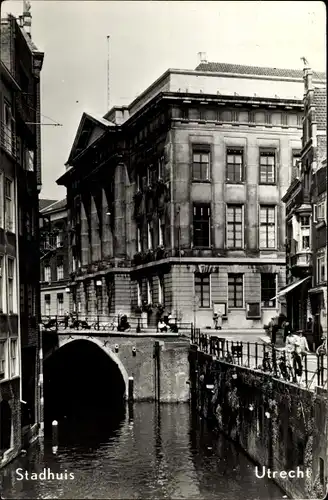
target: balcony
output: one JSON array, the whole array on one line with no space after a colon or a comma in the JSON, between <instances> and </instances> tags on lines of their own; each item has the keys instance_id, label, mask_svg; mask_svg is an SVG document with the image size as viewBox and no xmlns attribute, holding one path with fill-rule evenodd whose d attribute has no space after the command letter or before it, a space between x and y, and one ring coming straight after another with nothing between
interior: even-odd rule
<instances>
[{"instance_id":1,"label":"balcony","mask_svg":"<svg viewBox=\"0 0 328 500\"><path fill-rule=\"evenodd\" d=\"M290 257L291 267L291 272L293 276L297 277L301 277L305 276L311 272L312 268L312 252L309 250L304 250L299 252L298 252Z\"/></svg>"}]
</instances>

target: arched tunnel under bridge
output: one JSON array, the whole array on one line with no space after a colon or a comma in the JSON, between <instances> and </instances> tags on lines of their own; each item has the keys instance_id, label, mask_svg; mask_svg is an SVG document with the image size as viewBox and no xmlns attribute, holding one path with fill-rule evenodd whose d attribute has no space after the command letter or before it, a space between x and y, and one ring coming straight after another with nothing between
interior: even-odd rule
<instances>
[{"instance_id":1,"label":"arched tunnel under bridge","mask_svg":"<svg viewBox=\"0 0 328 500\"><path fill-rule=\"evenodd\" d=\"M71 428L72 420L78 426L85 424L85 429L89 428L88 422L98 425L105 421L112 424L119 421L124 417L125 409L125 402L128 386L128 376L124 367L114 353L102 347L101 343L95 340L73 339L67 342L44 359L44 407L45 429L46 435L51 429L51 422L56 419L59 423L59 429L69 422Z\"/></svg>"}]
</instances>

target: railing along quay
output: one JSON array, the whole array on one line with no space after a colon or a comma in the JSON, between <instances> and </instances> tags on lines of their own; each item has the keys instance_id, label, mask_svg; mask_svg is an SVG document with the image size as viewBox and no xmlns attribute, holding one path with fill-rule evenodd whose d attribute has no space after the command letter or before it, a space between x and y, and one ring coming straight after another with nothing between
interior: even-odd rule
<instances>
[{"instance_id":1,"label":"railing along quay","mask_svg":"<svg viewBox=\"0 0 328 500\"><path fill-rule=\"evenodd\" d=\"M282 379L287 382L297 383L308 389L314 389L316 385L322 387L327 387L327 356L324 354L306 354L303 356L295 356L295 354L287 352L284 348L277 348L272 344L228 340L222 337L212 336L202 333L197 328L192 330L191 343L197 346L199 351L213 356L213 358L228 363L268 373L276 378Z\"/></svg>"}]
</instances>

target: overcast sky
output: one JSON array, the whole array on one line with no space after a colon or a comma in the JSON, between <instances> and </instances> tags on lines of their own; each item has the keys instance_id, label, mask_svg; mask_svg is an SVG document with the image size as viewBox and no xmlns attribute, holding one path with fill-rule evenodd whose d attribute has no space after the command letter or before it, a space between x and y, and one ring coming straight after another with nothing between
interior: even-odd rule
<instances>
[{"instance_id":1,"label":"overcast sky","mask_svg":"<svg viewBox=\"0 0 328 500\"><path fill-rule=\"evenodd\" d=\"M309 1L258 1L252 2L192 1L71 1L31 0L32 40L45 54L42 76L42 114L64 125L60 127L42 126L42 153L43 185L41 196L54 199L65 196L65 190L57 186L55 181L63 173L83 110L103 115L107 110L107 35L111 36L110 49L110 105L129 103L168 68L194 69L198 63L198 51L206 52L209 61L287 68L303 69L300 57L305 56L315 70L325 71L326 59L326 10L323 2ZM2 15L10 12L15 15L22 14L23 0L6 0L2 7ZM50 123L49 119L43 118L45 123Z\"/></svg>"}]
</instances>

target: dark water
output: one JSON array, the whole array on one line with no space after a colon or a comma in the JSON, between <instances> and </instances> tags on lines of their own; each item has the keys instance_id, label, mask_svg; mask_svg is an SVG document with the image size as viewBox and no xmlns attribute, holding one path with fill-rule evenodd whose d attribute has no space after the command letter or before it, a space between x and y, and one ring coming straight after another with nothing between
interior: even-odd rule
<instances>
[{"instance_id":1,"label":"dark water","mask_svg":"<svg viewBox=\"0 0 328 500\"><path fill-rule=\"evenodd\" d=\"M78 421L68 420L59 423L59 446L57 455L52 455L51 440L45 440L44 447L34 446L25 457L21 457L1 471L3 494L6 499L64 498L69 499L128 499L143 498L150 499L163 498L176 499L267 500L283 498L283 494L277 486L268 480L255 478L254 464L230 442L220 435L214 435L203 422L191 416L189 405L162 405L159 410L153 403L138 403L133 406L133 414L124 408L110 418L108 414L79 417ZM41 473L44 468L50 468L52 473L72 473L75 479L33 480L18 480L16 471L19 467L29 472Z\"/></svg>"}]
</instances>

